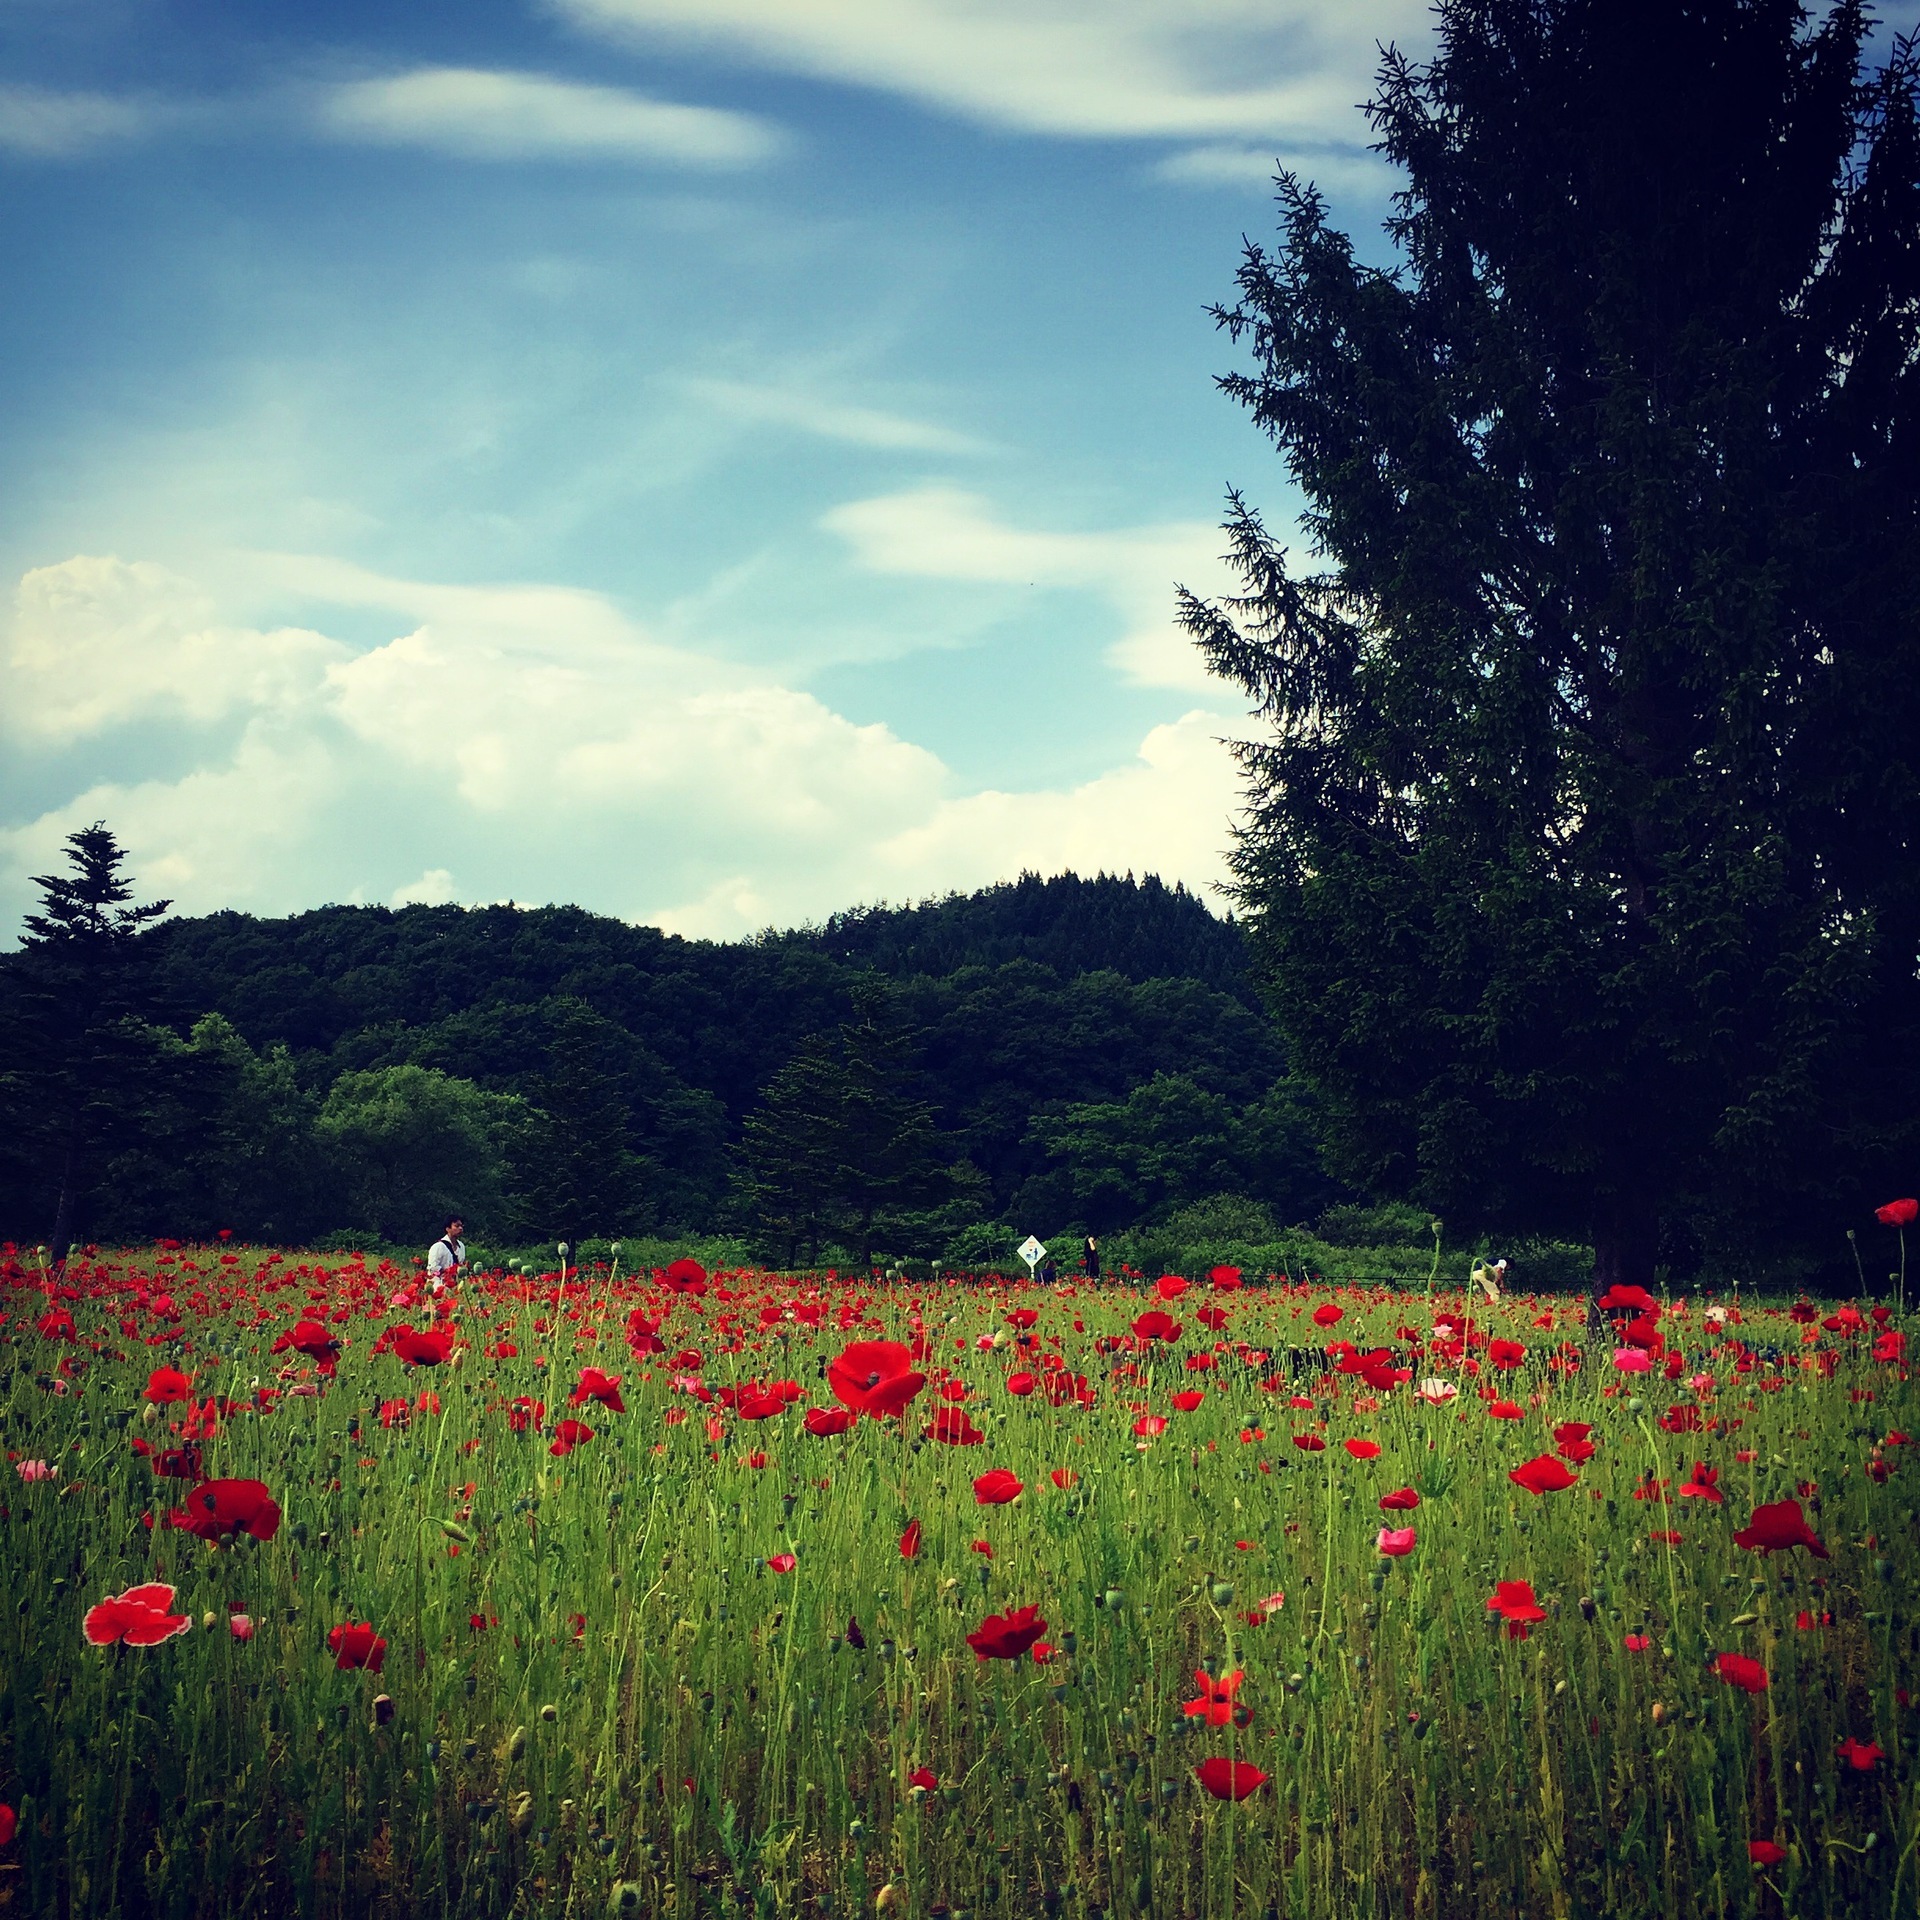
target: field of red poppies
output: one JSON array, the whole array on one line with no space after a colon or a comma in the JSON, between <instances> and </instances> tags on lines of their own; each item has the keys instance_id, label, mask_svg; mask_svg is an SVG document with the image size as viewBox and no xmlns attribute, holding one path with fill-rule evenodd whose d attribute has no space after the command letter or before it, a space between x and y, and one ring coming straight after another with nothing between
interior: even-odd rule
<instances>
[{"instance_id":1,"label":"field of red poppies","mask_svg":"<svg viewBox=\"0 0 1920 1920\"><path fill-rule=\"evenodd\" d=\"M271 1251L170 1247L78 1257L57 1277L12 1248L0 1254L7 1482L0 1492L0 1902L32 1915L860 1914L995 1916L1909 1915L1920 1910L1920 1617L1907 1327L1887 1306L1614 1294L1595 1333L1583 1299L1399 1294L1235 1273L1097 1290L980 1276L933 1286L703 1270L471 1275L437 1303L395 1266Z\"/></svg>"}]
</instances>

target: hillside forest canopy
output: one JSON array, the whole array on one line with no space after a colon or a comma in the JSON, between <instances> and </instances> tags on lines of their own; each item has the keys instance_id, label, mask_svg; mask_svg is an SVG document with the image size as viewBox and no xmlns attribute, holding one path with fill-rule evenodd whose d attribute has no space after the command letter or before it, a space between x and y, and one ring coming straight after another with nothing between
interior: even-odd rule
<instances>
[{"instance_id":1,"label":"hillside forest canopy","mask_svg":"<svg viewBox=\"0 0 1920 1920\"><path fill-rule=\"evenodd\" d=\"M1221 1258L1309 1271L1335 1248L1377 1251L1370 1277L1408 1280L1431 1272L1438 1223L1418 1197L1345 1185L1327 1172L1322 1107L1296 1077L1250 979L1244 928L1153 876L1035 877L908 907L868 907L741 943L690 940L569 907L328 907L286 918L163 916L164 902L135 907L119 846L98 826L75 836L19 951L0 957L6 1091L20 1122L0 1144L0 1236L26 1244L178 1238L419 1248L457 1210L475 1241L499 1249L707 1239L784 1267L887 1260L1005 1267L1031 1230L1071 1269L1088 1233L1102 1239L1108 1264L1162 1271ZM1592 1254L1577 1243L1509 1230L1499 1242L1537 1284L1582 1285ZM1838 1210L1780 1256L1798 1279L1825 1266L1843 1281L1849 1220ZM1446 1230L1453 1248L1495 1247L1470 1214Z\"/></svg>"},{"instance_id":2,"label":"hillside forest canopy","mask_svg":"<svg viewBox=\"0 0 1920 1920\"><path fill-rule=\"evenodd\" d=\"M1005 1262L1025 1231L1057 1236L1151 1227L1207 1204L1244 1240L1355 1199L1322 1173L1310 1099L1294 1082L1248 979L1239 927L1154 877L1033 877L915 907L864 909L738 944L689 940L568 907L328 907L284 919L148 917L114 932L117 849L99 828L72 848L82 887L107 894L91 963L34 928L1 968L10 1092L36 1122L0 1147L0 1231L31 1244L63 1231L108 1243L161 1235L310 1243L336 1233L421 1245L453 1209L490 1244L725 1233L781 1264L898 1256Z\"/></svg>"}]
</instances>

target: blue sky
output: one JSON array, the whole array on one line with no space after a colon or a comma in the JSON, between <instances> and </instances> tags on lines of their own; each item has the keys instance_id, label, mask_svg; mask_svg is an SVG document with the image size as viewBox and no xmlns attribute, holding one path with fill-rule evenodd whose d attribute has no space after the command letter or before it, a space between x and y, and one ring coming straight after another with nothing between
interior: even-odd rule
<instances>
[{"instance_id":1,"label":"blue sky","mask_svg":"<svg viewBox=\"0 0 1920 1920\"><path fill-rule=\"evenodd\" d=\"M479 0L457 7L0 0L0 234L11 271L0 335L0 624L0 920L11 927L66 831L103 816L130 846L141 885L192 910L284 912L330 900L559 900L720 937L1038 869L1151 869L1202 887L1220 877L1236 783L1219 739L1243 720L1170 626L1174 581L1217 588L1221 495L1236 482L1284 523L1290 508L1277 457L1211 383L1235 358L1203 310L1229 294L1242 234L1266 234L1275 157L1320 178L1347 224L1375 229L1389 188L1359 114L1382 38L1423 39L1420 6L1299 0Z\"/></svg>"}]
</instances>

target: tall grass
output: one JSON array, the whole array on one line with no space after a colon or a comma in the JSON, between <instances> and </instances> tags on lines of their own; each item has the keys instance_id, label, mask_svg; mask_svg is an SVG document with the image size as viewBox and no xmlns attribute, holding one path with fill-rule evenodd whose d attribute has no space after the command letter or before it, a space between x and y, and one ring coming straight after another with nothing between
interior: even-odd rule
<instances>
[{"instance_id":1,"label":"tall grass","mask_svg":"<svg viewBox=\"0 0 1920 1920\"><path fill-rule=\"evenodd\" d=\"M1182 1341L1138 1350L1127 1325L1152 1297L986 1285L808 1290L825 1324L759 1323L797 1293L773 1275L740 1275L670 1305L663 1356L623 1351L625 1313L669 1300L649 1282L492 1279L465 1286L458 1363L414 1370L370 1349L385 1281L357 1267L299 1281L354 1310L336 1380L268 1347L303 1300L250 1254L220 1273L167 1273L187 1315L180 1340L127 1293L131 1267L102 1262L77 1278L77 1343L42 1339L40 1276L14 1269L0 1398L10 1461L47 1459L59 1476L0 1491L0 1797L20 1810L0 1892L21 1913L107 1915L853 1914L1257 1916L1910 1914L1920 1909L1915 1791L1916 1545L1910 1450L1885 1438L1920 1419L1904 1369L1868 1358L1869 1335L1814 1333L1749 1302L1730 1339L1764 1355L1744 1374L1694 1311L1662 1324L1711 1389L1614 1374L1608 1351L1543 1359L1580 1334L1580 1308L1437 1299L1529 1344L1526 1367L1497 1379L1526 1417L1491 1419L1471 1374L1419 1357L1463 1391L1442 1407L1319 1369L1318 1289L1229 1294L1216 1368L1184 1368L1215 1341L1181 1300ZM926 1440L938 1379L901 1419L811 1439L799 1411L746 1422L673 1386L672 1349L698 1346L705 1385L789 1377L830 1406L818 1368L852 1337L911 1337L916 1309L937 1367L968 1385L980 1446ZM147 1413L141 1390L163 1360L235 1403L276 1384L322 1389L222 1420L204 1471L266 1480L285 1512L276 1538L211 1547L163 1523L188 1483L156 1479L129 1440L164 1441L178 1405ZM95 1599L152 1579L176 1584L194 1631L151 1649L86 1646L79 1622ZM1006 1392L1021 1348L977 1349L1020 1304L1098 1395L1092 1408ZM1800 1485L1832 1559L1742 1552L1732 1530ZM1506 1477L1567 1419L1592 1422L1599 1450L1569 1491L1535 1498ZM1032 1603L1046 1616L1051 1663L977 1661L964 1638L988 1613ZM1335 1335L1407 1354L1408 1302L1350 1290ZM1184 1713L1195 1671L1244 1670L1251 1725L1212 1729ZM1271 1781L1240 1804L1208 1798L1192 1769L1213 1754L1254 1762ZM1550 1617L1518 1641L1486 1607L1499 1579L1528 1579ZM365 1619L390 1643L382 1673L336 1669L327 1633ZM626 1413L560 1405L584 1361L621 1371ZM1759 1657L1772 1685L1753 1697L1715 1676L1714 1653ZM977 1506L973 1478L1007 1466L1026 1484L1014 1505ZM1674 1497L1697 1459L1718 1467L1725 1506ZM518 1395L547 1401L546 1432L511 1433L505 1407ZM554 1420L571 1412L595 1437L563 1458L548 1451ZM1418 1527L1410 1556L1377 1552L1383 1519ZM381 1403L426 1393L440 1406L383 1427ZM1700 1432L1663 1430L1670 1404L1700 1408ZM1837 1752L1850 1737L1884 1751L1865 1772ZM1384 1516L1379 1495L1411 1484L1419 1509ZM1787 1848L1777 1867L1750 1860L1752 1840ZM1170 1422L1142 1443L1141 1410Z\"/></svg>"}]
</instances>

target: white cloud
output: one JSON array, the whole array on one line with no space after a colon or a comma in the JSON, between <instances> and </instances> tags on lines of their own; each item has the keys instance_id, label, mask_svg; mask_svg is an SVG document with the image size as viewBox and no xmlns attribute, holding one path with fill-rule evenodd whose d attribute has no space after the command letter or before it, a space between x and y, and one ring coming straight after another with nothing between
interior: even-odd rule
<instances>
[{"instance_id":1,"label":"white cloud","mask_svg":"<svg viewBox=\"0 0 1920 1920\"><path fill-rule=\"evenodd\" d=\"M1220 530L1201 522L1172 522L1104 532L1045 532L1016 528L994 517L980 497L948 486L931 486L846 504L827 514L822 524L848 541L860 565L877 572L996 584L1043 586L1093 592L1109 600L1126 626L1107 654L1110 663L1136 685L1218 694L1221 686L1207 672L1193 643L1173 625L1172 615L1176 582L1208 596L1231 589L1231 577L1219 556Z\"/></svg>"},{"instance_id":2,"label":"white cloud","mask_svg":"<svg viewBox=\"0 0 1920 1920\"><path fill-rule=\"evenodd\" d=\"M739 112L660 101L628 90L517 72L444 67L344 83L323 95L320 114L322 128L344 139L426 148L474 160L605 160L727 168L751 165L771 157L782 144L778 131L763 120Z\"/></svg>"},{"instance_id":3,"label":"white cloud","mask_svg":"<svg viewBox=\"0 0 1920 1920\"><path fill-rule=\"evenodd\" d=\"M471 588L388 579L333 560L253 556L283 598L393 615L394 638L358 650L306 628L265 632L220 622L198 587L158 567L82 558L34 571L23 585L32 643L5 687L4 728L29 747L117 727L151 732L186 711L234 716L237 733L180 772L100 777L36 819L0 833L0 894L17 903L74 828L104 817L124 839L143 893L171 895L182 910L291 911L319 900L574 899L695 934L734 935L818 916L846 903L972 886L1029 867L1157 871L1202 887L1220 875L1235 777L1213 736L1228 723L1201 711L1151 731L1136 758L1068 790L963 792L939 758L880 724L857 725L809 694L657 641L600 596L558 587ZM976 516L974 578L992 578L995 540L1071 582L1092 578L1099 536L1023 536Z\"/></svg>"},{"instance_id":4,"label":"white cloud","mask_svg":"<svg viewBox=\"0 0 1920 1920\"><path fill-rule=\"evenodd\" d=\"M135 139L178 117L178 110L151 101L111 96L89 91L61 91L21 84L0 84L0 149L43 158L70 158Z\"/></svg>"},{"instance_id":5,"label":"white cloud","mask_svg":"<svg viewBox=\"0 0 1920 1920\"><path fill-rule=\"evenodd\" d=\"M1427 36L1431 18L1423 0L1378 0L1364 8L1336 0L815 0L556 0L563 12L588 29L744 53L776 68L900 93L994 125L1066 136L1219 138L1293 132L1296 137L1352 137L1355 105L1370 92L1379 40Z\"/></svg>"},{"instance_id":6,"label":"white cloud","mask_svg":"<svg viewBox=\"0 0 1920 1920\"><path fill-rule=\"evenodd\" d=\"M329 665L347 650L320 634L292 628L266 632L220 624L209 599L191 582L149 563L127 564L114 557L77 556L63 563L30 571L19 582L9 640L8 704L22 730L50 741L69 741L157 714L205 725L237 710L278 707L318 688Z\"/></svg>"},{"instance_id":7,"label":"white cloud","mask_svg":"<svg viewBox=\"0 0 1920 1920\"><path fill-rule=\"evenodd\" d=\"M1150 171L1154 178L1171 184L1270 190L1276 173L1285 168L1333 196L1383 196L1393 191L1397 177L1383 157L1357 148L1330 148L1277 153L1265 147L1217 143L1182 150L1155 162Z\"/></svg>"},{"instance_id":8,"label":"white cloud","mask_svg":"<svg viewBox=\"0 0 1920 1920\"><path fill-rule=\"evenodd\" d=\"M418 879L396 890L389 896L388 905L396 909L412 904L443 905L457 901L458 895L451 872L442 866L425 870Z\"/></svg>"},{"instance_id":9,"label":"white cloud","mask_svg":"<svg viewBox=\"0 0 1920 1920\"><path fill-rule=\"evenodd\" d=\"M709 378L691 378L684 383L687 393L733 419L784 427L822 438L874 448L959 456L976 455L993 451L992 444L964 433L881 410L830 401L794 389Z\"/></svg>"}]
</instances>

